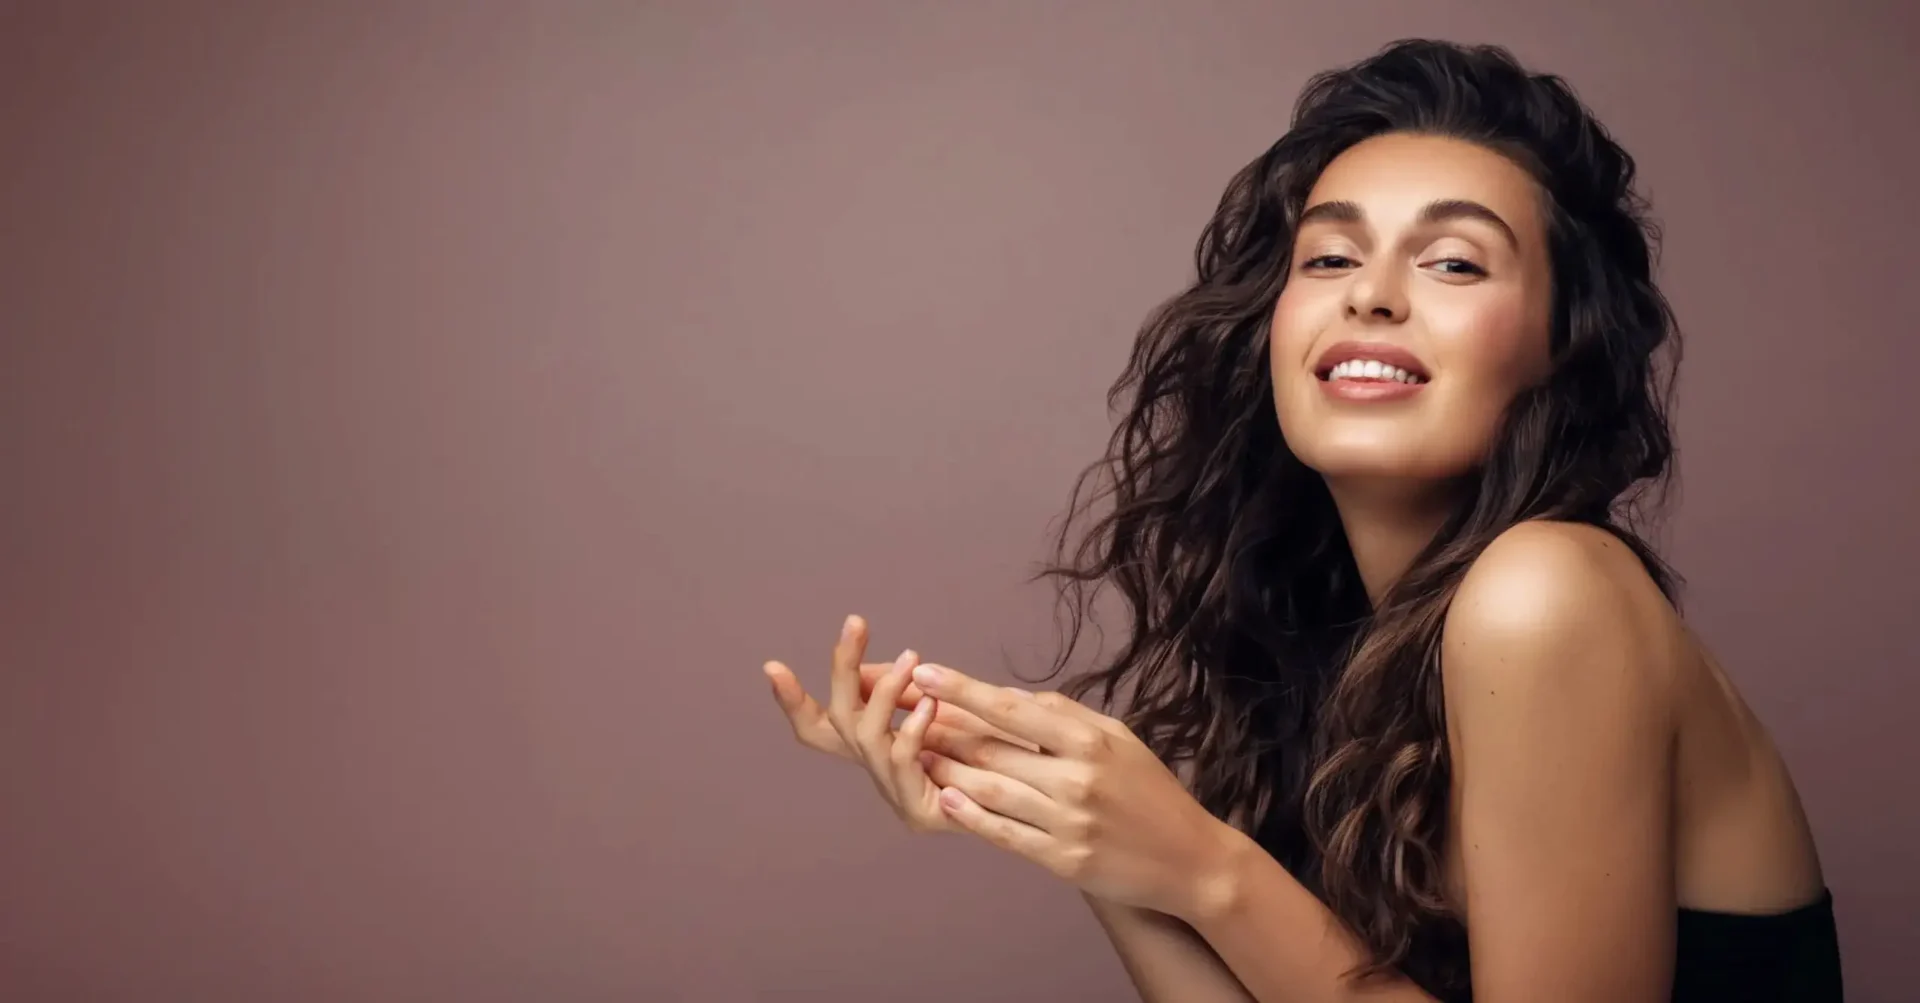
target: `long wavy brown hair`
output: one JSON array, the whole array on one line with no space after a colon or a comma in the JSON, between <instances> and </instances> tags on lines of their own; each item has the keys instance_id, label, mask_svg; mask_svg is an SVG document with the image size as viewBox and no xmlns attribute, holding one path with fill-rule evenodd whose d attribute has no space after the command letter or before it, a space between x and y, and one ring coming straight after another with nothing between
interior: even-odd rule
<instances>
[{"instance_id":1,"label":"long wavy brown hair","mask_svg":"<svg viewBox=\"0 0 1920 1003\"><path fill-rule=\"evenodd\" d=\"M1607 528L1633 549L1671 600L1678 582L1643 537L1667 479L1673 450L1666 413L1679 346L1670 308L1651 277L1658 237L1634 188L1635 164L1559 77L1530 73L1502 48L1409 40L1308 82L1288 132L1232 179L1197 244L1195 281L1148 318L1108 402L1122 416L1106 455L1079 476L1052 560L1039 574L1058 586L1065 642L1051 674L1066 669L1105 589L1117 590L1131 616L1125 643L1065 689L1125 709L1123 719L1164 761L1182 766L1195 795L1210 811L1250 831L1353 930L1372 956L1360 976L1398 969L1443 997L1468 985L1463 931L1442 884L1450 772L1438 652L1444 618L1466 569L1497 535L1526 519L1566 520ZM1315 179L1340 152L1369 137L1401 131L1478 142L1520 164L1539 185L1552 261L1551 377L1516 399L1449 521L1378 604L1369 603L1324 480L1288 451L1278 427L1269 362L1270 321L1289 269L1296 225Z\"/></svg>"}]
</instances>

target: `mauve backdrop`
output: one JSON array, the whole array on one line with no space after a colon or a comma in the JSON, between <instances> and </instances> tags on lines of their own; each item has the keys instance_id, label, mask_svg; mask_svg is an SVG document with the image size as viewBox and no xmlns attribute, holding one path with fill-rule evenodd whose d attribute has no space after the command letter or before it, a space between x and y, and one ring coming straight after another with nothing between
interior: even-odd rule
<instances>
[{"instance_id":1,"label":"mauve backdrop","mask_svg":"<svg viewBox=\"0 0 1920 1003\"><path fill-rule=\"evenodd\" d=\"M1499 42L1570 79L1638 156L1670 238L1663 276L1691 340L1679 410L1685 491L1670 550L1692 583L1690 612L1784 747L1811 810L1838 905L1853 1000L1912 1000L1920 822L1915 796L1916 333L1914 328L1916 13L1900 4L1215 2L181 3L0 3L0 454L0 997L10 1001L1111 1000L1127 996L1121 971L1074 893L1026 865L965 841L906 837L858 773L792 746L757 668L768 656L793 660L817 686L840 617L866 613L882 656L906 647L988 674L1049 653L1049 593L1024 582L1076 469L1097 454L1108 424L1102 397L1143 314L1189 275L1191 244L1229 175L1277 136L1305 77L1409 34Z\"/></svg>"}]
</instances>

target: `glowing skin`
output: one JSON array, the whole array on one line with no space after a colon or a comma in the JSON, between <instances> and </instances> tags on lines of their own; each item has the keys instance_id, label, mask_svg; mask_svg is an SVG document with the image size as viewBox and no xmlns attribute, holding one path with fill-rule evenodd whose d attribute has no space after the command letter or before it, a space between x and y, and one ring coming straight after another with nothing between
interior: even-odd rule
<instances>
[{"instance_id":1,"label":"glowing skin","mask_svg":"<svg viewBox=\"0 0 1920 1003\"><path fill-rule=\"evenodd\" d=\"M1540 192L1532 178L1514 162L1479 145L1443 137L1390 134L1360 142L1334 159L1311 190L1296 235L1291 270L1272 317L1271 362L1278 422L1290 450L1326 479L1368 593L1378 599L1427 543L1453 505L1451 484L1480 465L1513 398L1548 374L1551 272ZM1419 379L1419 385L1347 379L1331 364L1357 356L1383 356Z\"/></svg>"},{"instance_id":2,"label":"glowing skin","mask_svg":"<svg viewBox=\"0 0 1920 1003\"><path fill-rule=\"evenodd\" d=\"M1538 190L1524 170L1495 152L1455 139L1389 134L1356 145L1331 162L1312 191L1298 231L1291 271L1273 316L1271 356L1279 422L1291 451L1335 485L1387 481L1439 482L1465 474L1483 458L1504 410L1518 392L1547 373L1551 276ZM1353 342L1411 356L1428 379L1420 386L1323 380L1327 352Z\"/></svg>"}]
</instances>

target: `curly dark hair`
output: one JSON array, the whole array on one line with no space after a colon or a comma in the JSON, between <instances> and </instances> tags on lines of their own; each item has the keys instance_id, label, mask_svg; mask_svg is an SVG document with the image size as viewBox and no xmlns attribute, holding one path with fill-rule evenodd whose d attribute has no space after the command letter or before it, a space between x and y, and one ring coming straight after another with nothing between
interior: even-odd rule
<instances>
[{"instance_id":1,"label":"curly dark hair","mask_svg":"<svg viewBox=\"0 0 1920 1003\"><path fill-rule=\"evenodd\" d=\"M1358 977L1397 969L1444 996L1467 985L1464 931L1444 889L1442 866L1451 773L1438 656L1444 617L1467 568L1498 534L1527 519L1571 521L1605 528L1631 547L1671 601L1679 583L1644 537L1665 489L1673 450L1667 416L1679 346L1671 309L1651 277L1659 235L1633 186L1636 165L1560 78L1529 72L1504 48L1407 39L1355 65L1314 76L1298 100L1290 130L1232 179L1196 246L1196 281L1148 318L1108 402L1122 416L1105 456L1079 475L1051 562L1037 576L1056 583L1065 641L1050 675L1066 669L1103 589L1115 587L1130 611L1129 636L1111 657L1064 687L1077 698L1097 692L1165 762L1182 765L1196 796L1210 811L1252 833L1355 932L1371 954ZM1510 158L1538 183L1552 263L1551 376L1513 400L1494 441L1444 526L1385 595L1370 603L1324 480L1287 449L1277 421L1269 359L1271 317L1288 274L1296 227L1314 181L1340 152L1388 132L1434 135L1474 142Z\"/></svg>"}]
</instances>

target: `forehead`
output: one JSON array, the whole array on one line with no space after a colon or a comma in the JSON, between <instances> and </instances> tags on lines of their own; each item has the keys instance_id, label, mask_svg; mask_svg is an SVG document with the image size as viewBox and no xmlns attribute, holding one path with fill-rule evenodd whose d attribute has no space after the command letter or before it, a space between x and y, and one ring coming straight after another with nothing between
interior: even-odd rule
<instances>
[{"instance_id":1,"label":"forehead","mask_svg":"<svg viewBox=\"0 0 1920 1003\"><path fill-rule=\"evenodd\" d=\"M1356 203L1375 227L1392 227L1411 224L1425 205L1444 200L1465 200L1478 203L1496 212L1524 238L1529 228L1537 233L1539 198L1537 185L1524 169L1505 156L1477 144L1447 137L1391 134L1366 139L1343 152L1320 174L1306 204L1337 201Z\"/></svg>"}]
</instances>

